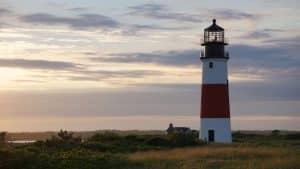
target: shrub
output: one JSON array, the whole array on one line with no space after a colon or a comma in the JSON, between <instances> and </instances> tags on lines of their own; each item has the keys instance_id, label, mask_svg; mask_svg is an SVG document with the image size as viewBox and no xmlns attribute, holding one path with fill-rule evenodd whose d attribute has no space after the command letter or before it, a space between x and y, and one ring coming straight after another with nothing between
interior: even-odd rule
<instances>
[{"instance_id":1,"label":"shrub","mask_svg":"<svg viewBox=\"0 0 300 169\"><path fill-rule=\"evenodd\" d=\"M272 135L276 136L280 135L280 130L276 129L277 130L272 130L271 134L272 132Z\"/></svg>"},{"instance_id":2,"label":"shrub","mask_svg":"<svg viewBox=\"0 0 300 169\"><path fill-rule=\"evenodd\" d=\"M289 134L285 135L285 139L290 140L300 140L300 134L298 133L294 133L296 134Z\"/></svg>"},{"instance_id":3,"label":"shrub","mask_svg":"<svg viewBox=\"0 0 300 169\"><path fill-rule=\"evenodd\" d=\"M168 136L173 147L174 146L182 147L187 146L198 145L199 141L198 137L196 136L198 135L192 132L188 132L184 133L177 132L179 133L173 133L169 135Z\"/></svg>"},{"instance_id":4,"label":"shrub","mask_svg":"<svg viewBox=\"0 0 300 169\"><path fill-rule=\"evenodd\" d=\"M6 142L6 138L7 132L0 132L0 146L5 144Z\"/></svg>"},{"instance_id":5,"label":"shrub","mask_svg":"<svg viewBox=\"0 0 300 169\"><path fill-rule=\"evenodd\" d=\"M90 141L99 141L105 143L109 143L113 142L118 141L121 139L121 136L115 133L111 132L107 132L103 133L99 133L92 136L89 140Z\"/></svg>"},{"instance_id":6,"label":"shrub","mask_svg":"<svg viewBox=\"0 0 300 169\"><path fill-rule=\"evenodd\" d=\"M153 146L159 146L166 147L170 146L170 140L165 137L157 136L152 137L148 138L145 142L145 144Z\"/></svg>"},{"instance_id":7,"label":"shrub","mask_svg":"<svg viewBox=\"0 0 300 169\"><path fill-rule=\"evenodd\" d=\"M79 137L73 137L73 134L69 134L69 133L65 131L62 131L58 133L58 136L52 136L51 139L47 139L46 141L39 141L33 144L35 146L40 148L41 150L49 152L53 151L62 150L69 150L80 147L81 143L81 138Z\"/></svg>"},{"instance_id":8,"label":"shrub","mask_svg":"<svg viewBox=\"0 0 300 169\"><path fill-rule=\"evenodd\" d=\"M82 144L83 148L89 149L92 150L99 151L103 152L112 151L112 146L109 146L104 144L100 142L94 141L89 141L87 142Z\"/></svg>"}]
</instances>

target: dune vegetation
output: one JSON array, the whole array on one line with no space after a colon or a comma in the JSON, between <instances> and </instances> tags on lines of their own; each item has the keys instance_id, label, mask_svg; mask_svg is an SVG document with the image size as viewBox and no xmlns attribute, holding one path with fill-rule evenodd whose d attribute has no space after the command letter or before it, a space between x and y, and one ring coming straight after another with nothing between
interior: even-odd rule
<instances>
[{"instance_id":1,"label":"dune vegetation","mask_svg":"<svg viewBox=\"0 0 300 169\"><path fill-rule=\"evenodd\" d=\"M244 168L251 169L298 169L300 166L299 162L300 156L300 152L292 149L282 148L267 147L239 146L228 146L224 147L219 145L210 145L205 147L189 148L181 148L172 150L164 151L139 152L128 155L130 160L135 161L146 163L153 168L166 168L199 169L211 169L215 168L222 169Z\"/></svg>"},{"instance_id":2,"label":"dune vegetation","mask_svg":"<svg viewBox=\"0 0 300 169\"><path fill-rule=\"evenodd\" d=\"M300 134L280 134L280 132L276 132L266 135L253 134L233 133L234 144L209 144L198 140L197 133L176 133L169 135L141 135L137 134L123 135L110 132L97 134L85 139L75 136L71 133L66 131L62 131L50 139L28 144L15 144L1 143L0 147L0 168L5 169L102 169L187 169L232 169L236 168L255 169L300 169Z\"/></svg>"}]
</instances>

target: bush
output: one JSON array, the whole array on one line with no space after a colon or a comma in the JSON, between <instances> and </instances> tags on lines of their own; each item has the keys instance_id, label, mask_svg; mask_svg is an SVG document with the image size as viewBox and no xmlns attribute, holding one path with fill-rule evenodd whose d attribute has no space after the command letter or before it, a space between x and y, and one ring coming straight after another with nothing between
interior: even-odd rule
<instances>
[{"instance_id":1,"label":"bush","mask_svg":"<svg viewBox=\"0 0 300 169\"><path fill-rule=\"evenodd\" d=\"M173 147L174 146L182 147L187 146L198 145L200 142L196 133L190 132L183 133L177 132L179 133L173 133L168 135L171 143Z\"/></svg>"},{"instance_id":2,"label":"bush","mask_svg":"<svg viewBox=\"0 0 300 169\"><path fill-rule=\"evenodd\" d=\"M97 134L93 136L85 143L82 145L86 148L93 150L105 152L109 151L110 152L129 152L140 151L151 150L149 149L155 150L176 147L180 147L198 145L202 144L198 138L198 134L194 132L178 133L174 133L167 135L169 136L163 135L135 135L121 136L115 133L109 132L101 134Z\"/></svg>"},{"instance_id":3,"label":"bush","mask_svg":"<svg viewBox=\"0 0 300 169\"><path fill-rule=\"evenodd\" d=\"M7 132L0 132L0 146L6 143L6 138Z\"/></svg>"},{"instance_id":4,"label":"bush","mask_svg":"<svg viewBox=\"0 0 300 169\"><path fill-rule=\"evenodd\" d=\"M113 142L118 141L121 139L121 136L115 133L111 132L106 132L104 133L99 134L101 133L99 133L92 136L88 141L97 141L105 143L109 143Z\"/></svg>"},{"instance_id":5,"label":"bush","mask_svg":"<svg viewBox=\"0 0 300 169\"><path fill-rule=\"evenodd\" d=\"M130 163L127 159L122 157L118 155L107 154L101 153L101 154L88 151L82 149L78 150L65 151L61 151L50 153L36 153L25 151L27 150L0 150L0 169L43 169L41 168L49 169L99 169L97 168L113 169L130 168L127 166L135 164Z\"/></svg>"},{"instance_id":6,"label":"bush","mask_svg":"<svg viewBox=\"0 0 300 169\"><path fill-rule=\"evenodd\" d=\"M280 135L280 130L276 129L277 130L272 130L271 134L272 132L272 135L276 136Z\"/></svg>"},{"instance_id":7,"label":"bush","mask_svg":"<svg viewBox=\"0 0 300 169\"><path fill-rule=\"evenodd\" d=\"M285 139L290 140L300 140L300 134L298 133L294 133L296 134L289 134L285 135Z\"/></svg>"},{"instance_id":8,"label":"bush","mask_svg":"<svg viewBox=\"0 0 300 169\"><path fill-rule=\"evenodd\" d=\"M170 146L170 140L165 137L153 136L155 137L152 137L148 138L145 142L145 144L153 146L159 146L166 147Z\"/></svg>"},{"instance_id":9,"label":"bush","mask_svg":"<svg viewBox=\"0 0 300 169\"><path fill-rule=\"evenodd\" d=\"M61 130L57 135L58 136L52 136L51 139L47 139L46 141L38 141L32 144L33 146L37 147L42 151L46 152L50 152L60 150L69 150L80 147L81 143L81 138L79 137L73 137L73 133Z\"/></svg>"}]
</instances>

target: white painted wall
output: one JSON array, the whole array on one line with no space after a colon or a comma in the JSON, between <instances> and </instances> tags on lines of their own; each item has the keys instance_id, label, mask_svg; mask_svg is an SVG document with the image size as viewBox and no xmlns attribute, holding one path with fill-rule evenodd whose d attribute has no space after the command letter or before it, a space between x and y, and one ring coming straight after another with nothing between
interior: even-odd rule
<instances>
[{"instance_id":1,"label":"white painted wall","mask_svg":"<svg viewBox=\"0 0 300 169\"><path fill-rule=\"evenodd\" d=\"M205 84L227 84L228 77L227 64L227 59L219 58L205 58L207 59L202 59L202 83ZM213 68L211 68L210 69L209 64L211 61L213 64Z\"/></svg>"},{"instance_id":2,"label":"white painted wall","mask_svg":"<svg viewBox=\"0 0 300 169\"><path fill-rule=\"evenodd\" d=\"M215 142L224 143L231 143L232 141L231 129L230 118L201 118L200 127L201 125L200 131L200 135L199 133L200 139L208 141L208 130L214 130L215 136Z\"/></svg>"}]
</instances>

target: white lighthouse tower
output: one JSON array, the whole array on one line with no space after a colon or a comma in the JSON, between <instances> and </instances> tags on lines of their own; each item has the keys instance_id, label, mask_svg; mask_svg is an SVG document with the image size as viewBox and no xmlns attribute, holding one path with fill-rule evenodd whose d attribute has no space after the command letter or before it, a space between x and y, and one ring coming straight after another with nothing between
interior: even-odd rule
<instances>
[{"instance_id":1,"label":"white lighthouse tower","mask_svg":"<svg viewBox=\"0 0 300 169\"><path fill-rule=\"evenodd\" d=\"M229 95L228 86L228 80L227 61L229 60L228 53L225 52L225 46L228 45L225 41L224 34L224 29L216 24L216 20L214 18L213 24L204 30L204 40L202 44L204 47L204 51L201 55L202 67L202 86L200 122L201 129L200 130L200 139L210 142L232 143L230 115Z\"/></svg>"}]
</instances>

